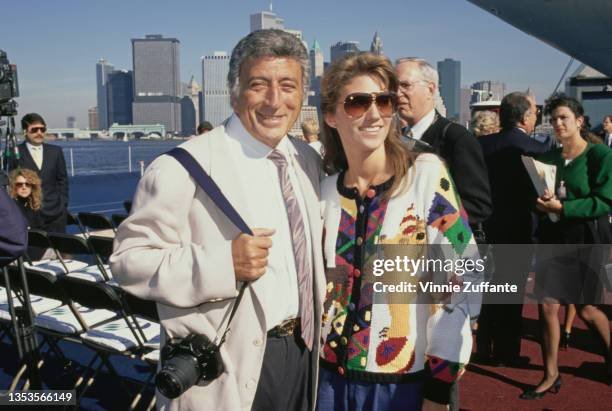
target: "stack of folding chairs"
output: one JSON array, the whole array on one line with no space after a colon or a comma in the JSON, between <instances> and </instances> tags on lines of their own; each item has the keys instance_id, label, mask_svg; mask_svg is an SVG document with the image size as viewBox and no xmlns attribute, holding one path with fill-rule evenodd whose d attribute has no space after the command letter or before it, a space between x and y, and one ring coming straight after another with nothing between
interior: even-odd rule
<instances>
[{"instance_id":1,"label":"stack of folding chairs","mask_svg":"<svg viewBox=\"0 0 612 411\"><path fill-rule=\"evenodd\" d=\"M141 402L143 395L154 376L159 356L160 326L155 304L138 298L123 291L113 279L108 260L112 252L112 238L104 231L104 236L94 235L98 230L115 230L115 225L107 218L92 217L92 213L80 213L78 218L71 216L73 225L78 226L79 234L66 234L48 233L38 230L29 230L29 247L50 250L43 254L52 257L36 261L26 258L25 269L34 317L34 324L41 341L39 347L46 355L54 355L63 361L70 361L64 353L60 342L64 340L80 344L93 352L92 358L74 382L73 386L63 389L77 389L77 401L84 397L102 370L109 374L112 381L117 383L131 403L129 409L133 409ZM111 361L112 356L120 356L143 362L149 371L146 379L136 393L128 386ZM6 289L0 285L0 336L14 338L9 330L10 318ZM23 284L16 268L12 267L9 271L13 291L12 300L16 306L23 304ZM154 397L147 407L154 407ZM102 227L107 222L111 225Z\"/></svg>"}]
</instances>

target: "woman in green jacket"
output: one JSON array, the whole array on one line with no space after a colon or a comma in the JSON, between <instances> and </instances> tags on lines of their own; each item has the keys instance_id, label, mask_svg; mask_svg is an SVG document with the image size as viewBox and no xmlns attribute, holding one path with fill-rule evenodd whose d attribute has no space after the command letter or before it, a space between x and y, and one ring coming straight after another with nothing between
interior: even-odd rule
<instances>
[{"instance_id":1,"label":"woman in green jacket","mask_svg":"<svg viewBox=\"0 0 612 411\"><path fill-rule=\"evenodd\" d=\"M536 201L539 210L558 215L558 221L554 223L546 217L539 228L540 249L545 251L538 255L538 266L536 280L536 293L541 301L540 316L544 321L542 348L545 367L544 377L534 389L527 390L520 397L524 399L535 399L543 397L547 392L557 393L561 386L561 380L558 368L558 352L560 333L558 314L560 303L573 303L577 305L578 314L590 328L599 334L610 352L610 327L606 315L595 306L601 301L603 288L599 276L605 253L603 243L609 243L610 224L608 218L612 208L612 151L604 145L587 143L580 135L584 122L584 110L580 103L572 98L559 94L551 97L547 102L545 113L550 116L557 139L562 146L538 157L539 161L556 166L555 193L547 192ZM548 250L554 255L544 256ZM595 244L586 247L582 244ZM555 244L554 248L546 244Z\"/></svg>"}]
</instances>

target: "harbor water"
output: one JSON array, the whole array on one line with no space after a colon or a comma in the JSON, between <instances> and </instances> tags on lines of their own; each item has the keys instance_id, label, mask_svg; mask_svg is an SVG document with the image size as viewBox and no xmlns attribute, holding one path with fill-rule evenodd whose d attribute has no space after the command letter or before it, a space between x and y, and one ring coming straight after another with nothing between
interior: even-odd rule
<instances>
[{"instance_id":1,"label":"harbor water","mask_svg":"<svg viewBox=\"0 0 612 411\"><path fill-rule=\"evenodd\" d=\"M60 140L49 142L63 148L69 179L69 210L74 213L86 211L103 213L108 215L125 213L123 202L132 198L140 176L141 160L145 168L158 156L181 143L181 140L134 140L129 142L96 140Z\"/></svg>"}]
</instances>

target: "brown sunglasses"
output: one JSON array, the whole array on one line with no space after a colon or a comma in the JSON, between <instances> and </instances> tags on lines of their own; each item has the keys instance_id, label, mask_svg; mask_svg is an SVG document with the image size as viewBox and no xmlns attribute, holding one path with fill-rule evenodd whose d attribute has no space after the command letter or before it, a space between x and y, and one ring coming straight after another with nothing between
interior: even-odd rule
<instances>
[{"instance_id":1,"label":"brown sunglasses","mask_svg":"<svg viewBox=\"0 0 612 411\"><path fill-rule=\"evenodd\" d=\"M375 104L379 112L382 117L390 117L395 113L397 105L397 95L393 92L380 92L378 93L354 93L350 94L345 98L343 106L345 113L352 118L358 118L364 115L370 108L373 103Z\"/></svg>"}]
</instances>

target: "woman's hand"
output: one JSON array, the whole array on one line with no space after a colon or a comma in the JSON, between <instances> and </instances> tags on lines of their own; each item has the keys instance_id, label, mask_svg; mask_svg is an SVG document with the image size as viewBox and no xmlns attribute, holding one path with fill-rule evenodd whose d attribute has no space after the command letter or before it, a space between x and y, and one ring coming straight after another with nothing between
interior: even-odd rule
<instances>
[{"instance_id":1,"label":"woman's hand","mask_svg":"<svg viewBox=\"0 0 612 411\"><path fill-rule=\"evenodd\" d=\"M423 400L421 411L447 411L449 410L449 406L445 404L440 404L426 399Z\"/></svg>"},{"instance_id":2,"label":"woman's hand","mask_svg":"<svg viewBox=\"0 0 612 411\"><path fill-rule=\"evenodd\" d=\"M549 213L561 214L563 207L562 202L553 194L546 188L544 194L537 199L537 203L536 205L537 209L544 212Z\"/></svg>"}]
</instances>

